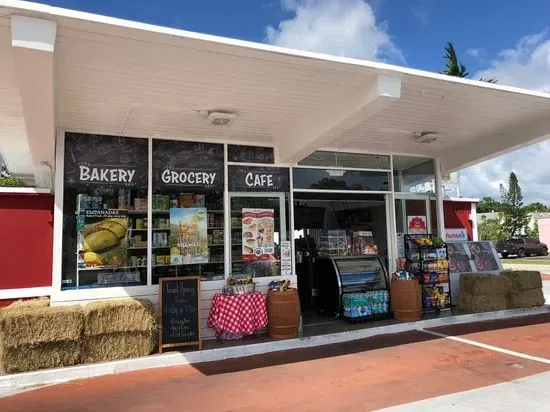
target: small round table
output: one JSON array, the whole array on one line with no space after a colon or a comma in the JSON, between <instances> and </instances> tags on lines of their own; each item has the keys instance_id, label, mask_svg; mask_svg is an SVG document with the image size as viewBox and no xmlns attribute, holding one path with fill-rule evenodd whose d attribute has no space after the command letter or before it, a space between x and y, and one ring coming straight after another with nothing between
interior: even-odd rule
<instances>
[{"instance_id":1,"label":"small round table","mask_svg":"<svg viewBox=\"0 0 550 412\"><path fill-rule=\"evenodd\" d=\"M219 293L214 295L207 325L215 330L217 337L224 340L239 339L246 335L252 335L255 331L266 328L268 321L265 296L260 292L254 292L249 294L243 295L230 296Z\"/></svg>"}]
</instances>

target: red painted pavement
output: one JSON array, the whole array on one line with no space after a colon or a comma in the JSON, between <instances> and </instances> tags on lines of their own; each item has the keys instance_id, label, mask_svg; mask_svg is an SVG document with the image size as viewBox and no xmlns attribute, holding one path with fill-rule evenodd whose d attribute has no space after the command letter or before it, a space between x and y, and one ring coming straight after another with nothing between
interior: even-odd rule
<instances>
[{"instance_id":1,"label":"red painted pavement","mask_svg":"<svg viewBox=\"0 0 550 412\"><path fill-rule=\"evenodd\" d=\"M445 339L437 339L420 331L405 334L389 335L353 342L303 350L296 350L212 363L148 370L69 383L40 389L0 400L0 411L96 411L100 410L139 411L356 411L371 410L499 383L550 370L550 365L511 356ZM547 353L545 340L550 332L550 314L516 321L490 322L462 328L469 338L488 339L492 344L511 345L513 350L541 356ZM461 327L437 329L452 334L461 334ZM521 335L530 336L526 342L515 338Z\"/></svg>"}]
</instances>

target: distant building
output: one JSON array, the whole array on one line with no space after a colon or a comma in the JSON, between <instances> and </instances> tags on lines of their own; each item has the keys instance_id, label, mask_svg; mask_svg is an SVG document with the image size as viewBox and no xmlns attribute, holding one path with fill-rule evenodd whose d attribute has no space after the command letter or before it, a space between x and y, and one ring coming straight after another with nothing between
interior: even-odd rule
<instances>
[{"instance_id":1,"label":"distant building","mask_svg":"<svg viewBox=\"0 0 550 412\"><path fill-rule=\"evenodd\" d=\"M533 229L538 223L539 231L540 235L540 219L548 219L550 225L550 213L539 212L528 213L529 219L527 226L529 229ZM486 220L491 219L499 220L500 223L503 223L503 219L498 212L489 212L485 213L477 213L477 226ZM548 237L550 241L550 232ZM523 230L523 235L526 234ZM539 239L544 242L542 238Z\"/></svg>"}]
</instances>

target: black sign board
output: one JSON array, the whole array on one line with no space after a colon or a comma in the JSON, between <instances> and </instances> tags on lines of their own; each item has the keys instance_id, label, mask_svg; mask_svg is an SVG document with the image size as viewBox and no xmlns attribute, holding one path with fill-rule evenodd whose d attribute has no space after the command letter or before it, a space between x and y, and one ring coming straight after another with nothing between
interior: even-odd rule
<instances>
[{"instance_id":1,"label":"black sign board","mask_svg":"<svg viewBox=\"0 0 550 412\"><path fill-rule=\"evenodd\" d=\"M236 192L288 192L290 187L289 182L289 169L276 167L257 167L229 165L228 170L229 190Z\"/></svg>"},{"instance_id":2,"label":"black sign board","mask_svg":"<svg viewBox=\"0 0 550 412\"><path fill-rule=\"evenodd\" d=\"M160 312L160 321L161 329L159 335L159 350L161 354L165 348L197 345L200 351L202 347L200 324L200 277L182 277L160 278L159 282Z\"/></svg>"},{"instance_id":3,"label":"black sign board","mask_svg":"<svg viewBox=\"0 0 550 412\"><path fill-rule=\"evenodd\" d=\"M171 140L153 139L153 186L159 191L187 191L194 192L206 190L223 190L224 178L224 152L222 144L213 144Z\"/></svg>"},{"instance_id":4,"label":"black sign board","mask_svg":"<svg viewBox=\"0 0 550 412\"><path fill-rule=\"evenodd\" d=\"M231 162L249 163L253 163L274 164L274 153L273 148L269 147L263 147L243 145L233 145L229 144L228 147L228 161Z\"/></svg>"},{"instance_id":5,"label":"black sign board","mask_svg":"<svg viewBox=\"0 0 550 412\"><path fill-rule=\"evenodd\" d=\"M82 189L96 187L100 185L117 186L122 188L135 187L139 189L146 188L148 183L148 143L147 139L75 133L65 133L64 179L66 187Z\"/></svg>"}]
</instances>

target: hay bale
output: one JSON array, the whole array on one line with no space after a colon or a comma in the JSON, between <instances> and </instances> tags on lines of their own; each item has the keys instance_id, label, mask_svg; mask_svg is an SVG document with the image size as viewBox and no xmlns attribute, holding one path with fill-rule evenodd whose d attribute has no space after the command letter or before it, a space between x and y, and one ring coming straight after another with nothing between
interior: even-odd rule
<instances>
[{"instance_id":1,"label":"hay bale","mask_svg":"<svg viewBox=\"0 0 550 412\"><path fill-rule=\"evenodd\" d=\"M67 341L75 341L79 339L81 335L83 327L83 313L80 306L61 306L59 307L17 307L0 312L0 336L4 349L9 348L16 348L28 345L34 345L44 343Z\"/></svg>"},{"instance_id":2,"label":"hay bale","mask_svg":"<svg viewBox=\"0 0 550 412\"><path fill-rule=\"evenodd\" d=\"M540 288L542 288L542 281L540 272L536 271L516 271L508 270L503 272L502 271L502 275L510 279L512 292L517 291L525 291Z\"/></svg>"},{"instance_id":3,"label":"hay bale","mask_svg":"<svg viewBox=\"0 0 550 412\"><path fill-rule=\"evenodd\" d=\"M101 301L88 304L84 308L84 334L87 336L94 336L110 334L122 332L152 332L156 327L153 304L148 300L136 299L121 299L117 300Z\"/></svg>"},{"instance_id":4,"label":"hay bale","mask_svg":"<svg viewBox=\"0 0 550 412\"><path fill-rule=\"evenodd\" d=\"M542 306L545 304L545 300L544 295L542 288L533 288L535 289L520 291L516 291L510 294L508 301L509 301L509 308L529 308L533 307Z\"/></svg>"},{"instance_id":5,"label":"hay bale","mask_svg":"<svg viewBox=\"0 0 550 412\"><path fill-rule=\"evenodd\" d=\"M460 291L469 294L476 296L504 296L509 293L511 286L510 280L505 276L487 274L465 273L461 274L459 283Z\"/></svg>"},{"instance_id":6,"label":"hay bale","mask_svg":"<svg viewBox=\"0 0 550 412\"><path fill-rule=\"evenodd\" d=\"M18 300L12 303L2 310L8 310L20 308L35 308L50 307L50 299L47 297L39 297L41 298L29 299L24 299Z\"/></svg>"},{"instance_id":7,"label":"hay bale","mask_svg":"<svg viewBox=\"0 0 550 412\"><path fill-rule=\"evenodd\" d=\"M461 312L476 313L504 310L508 308L508 303L505 295L475 295L461 292L460 295L459 308Z\"/></svg>"},{"instance_id":8,"label":"hay bale","mask_svg":"<svg viewBox=\"0 0 550 412\"><path fill-rule=\"evenodd\" d=\"M152 332L124 332L122 333L117 333L83 337L82 356L83 363L90 363L110 361L122 359L140 357L150 355L154 349L154 341Z\"/></svg>"},{"instance_id":9,"label":"hay bale","mask_svg":"<svg viewBox=\"0 0 550 412\"><path fill-rule=\"evenodd\" d=\"M79 341L59 341L57 342L49 342L30 345L21 345L17 347L6 347L2 348L2 355L0 358L0 367L7 373L26 372L41 369L48 369L52 368L72 366L80 363L81 351L81 346Z\"/></svg>"}]
</instances>

